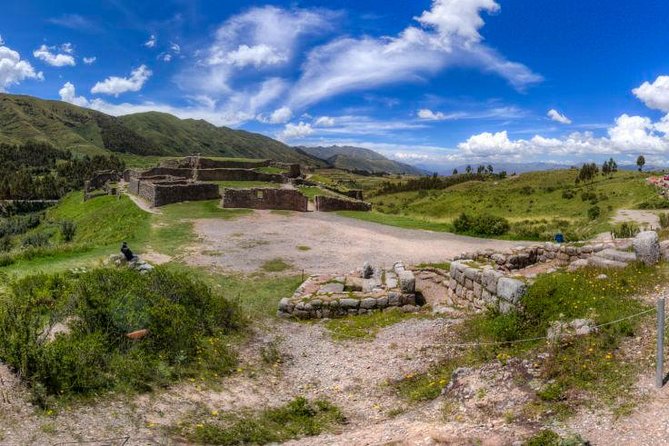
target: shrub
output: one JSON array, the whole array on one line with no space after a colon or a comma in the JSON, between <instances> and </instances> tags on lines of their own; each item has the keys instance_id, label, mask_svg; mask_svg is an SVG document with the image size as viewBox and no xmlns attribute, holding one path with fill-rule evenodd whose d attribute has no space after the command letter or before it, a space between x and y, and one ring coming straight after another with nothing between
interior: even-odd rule
<instances>
[{"instance_id":1,"label":"shrub","mask_svg":"<svg viewBox=\"0 0 669 446\"><path fill-rule=\"evenodd\" d=\"M6 235L1 237L0 238L0 252L9 252L12 248L12 241L10 236Z\"/></svg>"},{"instance_id":2,"label":"shrub","mask_svg":"<svg viewBox=\"0 0 669 446\"><path fill-rule=\"evenodd\" d=\"M640 231L638 224L634 222L624 222L620 224L613 227L612 231L611 231L615 238L631 238L636 236Z\"/></svg>"},{"instance_id":3,"label":"shrub","mask_svg":"<svg viewBox=\"0 0 669 446\"><path fill-rule=\"evenodd\" d=\"M565 199L573 199L575 195L574 191L570 189L564 189L562 193L562 198Z\"/></svg>"},{"instance_id":4,"label":"shrub","mask_svg":"<svg viewBox=\"0 0 669 446\"><path fill-rule=\"evenodd\" d=\"M49 245L50 234L45 232L35 232L37 233L30 234L23 238L22 242L22 246L25 248L32 247L36 248L45 247Z\"/></svg>"},{"instance_id":5,"label":"shrub","mask_svg":"<svg viewBox=\"0 0 669 446\"><path fill-rule=\"evenodd\" d=\"M488 214L484 214L476 216L471 216L465 213L463 213L453 221L454 232L474 235L489 236L495 236L502 235L508 232L510 228L509 222L505 218L495 216Z\"/></svg>"},{"instance_id":6,"label":"shrub","mask_svg":"<svg viewBox=\"0 0 669 446\"><path fill-rule=\"evenodd\" d=\"M593 204L596 203L598 198L596 193L595 192L587 191L582 191L581 194L581 200L584 201L589 201L593 203Z\"/></svg>"},{"instance_id":7,"label":"shrub","mask_svg":"<svg viewBox=\"0 0 669 446\"><path fill-rule=\"evenodd\" d=\"M669 213L661 213L658 215L659 217L660 226L663 228L669 228Z\"/></svg>"},{"instance_id":8,"label":"shrub","mask_svg":"<svg viewBox=\"0 0 669 446\"><path fill-rule=\"evenodd\" d=\"M158 267L151 274L143 275L128 269L99 269L83 274L34 275L11 283L8 291L0 297L0 358L18 372L33 389L38 403L45 407L56 395L90 394L109 389L145 390L155 385L162 385L177 377L206 371L225 372L234 365L234 356L223 340L225 336L239 329L241 319L236 306L216 295L203 283L192 279L187 275ZM48 328L61 323L69 328L69 333L59 334L51 341L44 341ZM125 335L139 329L148 329L148 335L140 340L131 340Z\"/></svg>"},{"instance_id":9,"label":"shrub","mask_svg":"<svg viewBox=\"0 0 669 446\"><path fill-rule=\"evenodd\" d=\"M76 232L76 225L73 221L65 220L60 223L60 228L62 239L67 243L72 241Z\"/></svg>"},{"instance_id":10,"label":"shrub","mask_svg":"<svg viewBox=\"0 0 669 446\"><path fill-rule=\"evenodd\" d=\"M657 196L643 202L639 203L636 207L640 209L669 209L669 200L660 196Z\"/></svg>"},{"instance_id":11,"label":"shrub","mask_svg":"<svg viewBox=\"0 0 669 446\"><path fill-rule=\"evenodd\" d=\"M597 206L593 206L588 209L587 213L590 220L596 220L601 214L601 209Z\"/></svg>"},{"instance_id":12,"label":"shrub","mask_svg":"<svg viewBox=\"0 0 669 446\"><path fill-rule=\"evenodd\" d=\"M534 193L534 189L531 186L527 185L522 187L517 191L522 195L531 195Z\"/></svg>"}]
</instances>

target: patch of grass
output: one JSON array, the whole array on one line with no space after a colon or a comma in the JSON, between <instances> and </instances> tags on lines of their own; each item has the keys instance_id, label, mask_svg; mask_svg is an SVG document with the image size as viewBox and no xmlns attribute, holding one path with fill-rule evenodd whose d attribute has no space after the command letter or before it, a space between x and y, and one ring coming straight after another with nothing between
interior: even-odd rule
<instances>
[{"instance_id":1,"label":"patch of grass","mask_svg":"<svg viewBox=\"0 0 669 446\"><path fill-rule=\"evenodd\" d=\"M162 218L158 216L160 220L164 220L187 219L187 220L213 218L227 220L250 214L254 211L247 209L221 209L219 200L208 200L206 201L199 201L176 203L164 206L160 208L162 212Z\"/></svg>"},{"instance_id":2,"label":"patch of grass","mask_svg":"<svg viewBox=\"0 0 669 446\"><path fill-rule=\"evenodd\" d=\"M311 247L304 245L298 245L296 248L300 251L307 251L311 250Z\"/></svg>"},{"instance_id":3,"label":"patch of grass","mask_svg":"<svg viewBox=\"0 0 669 446\"><path fill-rule=\"evenodd\" d=\"M295 214L295 211L285 210L270 210L270 213L276 215L287 216L291 216Z\"/></svg>"},{"instance_id":4,"label":"patch of grass","mask_svg":"<svg viewBox=\"0 0 669 446\"><path fill-rule=\"evenodd\" d=\"M243 326L240 312L234 304L211 291L207 285L187 274L158 267L150 274L143 275L126 268L99 269L80 274L35 275L14 282L0 296L0 359L14 369L31 388L35 403L43 407L54 405L64 398L95 395L108 391L145 391L185 377L229 372L236 363L235 356L229 347L229 339ZM129 339L127 333L147 329L147 334L139 340ZM61 333L50 336L51 329L61 326Z\"/></svg>"},{"instance_id":5,"label":"patch of grass","mask_svg":"<svg viewBox=\"0 0 669 446\"><path fill-rule=\"evenodd\" d=\"M349 316L330 320L325 323L325 327L329 330L333 338L337 340L348 340L352 339L365 340L373 340L376 336L379 330L385 327L393 325L407 319L426 316L413 313L405 313L397 308L391 308L386 310L362 315Z\"/></svg>"},{"instance_id":6,"label":"patch of grass","mask_svg":"<svg viewBox=\"0 0 669 446\"><path fill-rule=\"evenodd\" d=\"M450 262L441 262L437 263L423 263L416 265L416 268L419 269L432 268L450 271Z\"/></svg>"},{"instance_id":7,"label":"patch of grass","mask_svg":"<svg viewBox=\"0 0 669 446\"><path fill-rule=\"evenodd\" d=\"M310 200L313 201L316 196L340 196L333 192L323 188L315 186L298 186L298 190Z\"/></svg>"},{"instance_id":8,"label":"patch of grass","mask_svg":"<svg viewBox=\"0 0 669 446\"><path fill-rule=\"evenodd\" d=\"M345 217L358 219L360 220L388 225L408 229L416 229L433 231L438 232L453 232L453 228L450 223L422 220L418 218L396 215L386 214L378 212L346 211L339 211L337 214Z\"/></svg>"},{"instance_id":9,"label":"patch of grass","mask_svg":"<svg viewBox=\"0 0 669 446\"><path fill-rule=\"evenodd\" d=\"M258 445L273 443L282 443L288 440L317 435L329 431L347 422L338 407L324 400L318 400L311 402L301 396L281 407L264 410L260 412L245 412L238 414L232 414L224 413L219 415L207 414L202 422L189 421L178 426L175 430L190 441L206 444L215 444L223 446L245 445L249 444Z\"/></svg>"},{"instance_id":10,"label":"patch of grass","mask_svg":"<svg viewBox=\"0 0 669 446\"><path fill-rule=\"evenodd\" d=\"M256 171L269 174L282 174L287 172L287 170L282 168L270 166L262 166L264 167L259 167L255 169Z\"/></svg>"},{"instance_id":11,"label":"patch of grass","mask_svg":"<svg viewBox=\"0 0 669 446\"><path fill-rule=\"evenodd\" d=\"M589 444L583 440L580 436L571 436L564 438L553 431L547 429L540 431L528 439L523 444L523 446L585 446Z\"/></svg>"},{"instance_id":12,"label":"patch of grass","mask_svg":"<svg viewBox=\"0 0 669 446\"><path fill-rule=\"evenodd\" d=\"M281 258L274 258L276 259L269 260L263 263L261 269L266 272L282 272L287 270L291 268L291 265L287 263Z\"/></svg>"},{"instance_id":13,"label":"patch of grass","mask_svg":"<svg viewBox=\"0 0 669 446\"><path fill-rule=\"evenodd\" d=\"M235 189L260 188L280 188L281 184L277 183L260 181L213 181L210 182L219 185L220 189L228 188Z\"/></svg>"}]
</instances>

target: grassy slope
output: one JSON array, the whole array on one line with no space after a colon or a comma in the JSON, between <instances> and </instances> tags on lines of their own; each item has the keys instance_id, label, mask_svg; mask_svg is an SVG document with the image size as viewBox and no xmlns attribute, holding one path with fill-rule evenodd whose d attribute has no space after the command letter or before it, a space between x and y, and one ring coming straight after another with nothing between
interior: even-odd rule
<instances>
[{"instance_id":1,"label":"grassy slope","mask_svg":"<svg viewBox=\"0 0 669 446\"><path fill-rule=\"evenodd\" d=\"M454 186L449 189L425 193L409 192L378 196L370 199L378 213L365 214L357 213L346 213L345 215L402 227L448 230L450 222L462 212L468 212L473 214L490 213L505 217L511 221L547 219L556 218L575 222L593 233L604 231L610 228L609 219L617 209L634 208L640 203L656 196L654 189L645 183L645 176L636 172L619 172L610 178L600 176L591 184L575 185L576 170L558 170L556 171L533 172L494 182L470 182ZM583 201L580 194L584 191L592 191L599 197L597 203L601 211L600 217L592 222L587 220L587 210L594 205L589 201ZM565 189L573 190L576 195L569 199L561 197Z\"/></svg>"}]
</instances>

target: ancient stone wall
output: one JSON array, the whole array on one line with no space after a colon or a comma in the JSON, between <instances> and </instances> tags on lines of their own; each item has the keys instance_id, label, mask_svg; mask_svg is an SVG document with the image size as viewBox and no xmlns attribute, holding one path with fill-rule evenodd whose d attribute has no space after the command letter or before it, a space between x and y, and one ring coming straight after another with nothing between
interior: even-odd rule
<instances>
[{"instance_id":1,"label":"ancient stone wall","mask_svg":"<svg viewBox=\"0 0 669 446\"><path fill-rule=\"evenodd\" d=\"M249 169L200 169L198 172L198 179L202 181L255 181L279 183L283 183L285 179L284 175L280 174L274 174L259 172Z\"/></svg>"},{"instance_id":2,"label":"ancient stone wall","mask_svg":"<svg viewBox=\"0 0 669 446\"><path fill-rule=\"evenodd\" d=\"M152 206L156 207L172 203L187 201L216 200L220 198L219 189L217 185L205 183L194 182L190 182L186 180L174 180L173 178L156 177L152 178L132 178L128 184L128 189L129 193L140 196Z\"/></svg>"},{"instance_id":3,"label":"ancient stone wall","mask_svg":"<svg viewBox=\"0 0 669 446\"><path fill-rule=\"evenodd\" d=\"M227 208L273 209L280 210L290 210L303 212L307 212L308 199L297 190L289 189L253 188L251 189L225 189L223 193L222 207Z\"/></svg>"},{"instance_id":4,"label":"ancient stone wall","mask_svg":"<svg viewBox=\"0 0 669 446\"><path fill-rule=\"evenodd\" d=\"M314 198L316 210L322 212L328 212L345 210L358 211L371 211L371 204L361 201L356 200L325 196L317 196Z\"/></svg>"},{"instance_id":5,"label":"ancient stone wall","mask_svg":"<svg viewBox=\"0 0 669 446\"><path fill-rule=\"evenodd\" d=\"M107 182L117 182L121 180L121 175L115 171L99 171L101 172L96 172L90 180L88 180L87 185L89 191L103 188Z\"/></svg>"},{"instance_id":6,"label":"ancient stone wall","mask_svg":"<svg viewBox=\"0 0 669 446\"><path fill-rule=\"evenodd\" d=\"M455 261L450 264L450 279L448 283L449 293L457 300L465 302L477 310L492 309L505 313L520 306L522 297L526 294L527 286L523 281L513 278L504 276L501 272L495 270L491 267L478 268L465 262Z\"/></svg>"},{"instance_id":7,"label":"ancient stone wall","mask_svg":"<svg viewBox=\"0 0 669 446\"><path fill-rule=\"evenodd\" d=\"M343 317L349 315L360 315L392 308L400 308L404 311L411 312L418 310L414 274L406 269L402 263L398 262L392 268L385 271L366 265L362 269L348 275L337 276L331 275L311 276L297 289L291 298L285 298L280 301L278 311L279 317L294 317L303 319ZM369 274L364 270L369 269Z\"/></svg>"},{"instance_id":8,"label":"ancient stone wall","mask_svg":"<svg viewBox=\"0 0 669 446\"><path fill-rule=\"evenodd\" d=\"M271 162L270 160L218 160L202 157L189 157L178 159L173 159L164 161L161 163L161 167L177 168L184 168L191 169L196 165L198 165L200 169L228 169L232 168L247 169L251 169L261 167L266 167L270 166Z\"/></svg>"},{"instance_id":9,"label":"ancient stone wall","mask_svg":"<svg viewBox=\"0 0 669 446\"><path fill-rule=\"evenodd\" d=\"M300 164L290 163L274 162L274 161L270 163L270 166L275 167L286 170L285 176L289 178L297 178L301 177L302 173Z\"/></svg>"}]
</instances>

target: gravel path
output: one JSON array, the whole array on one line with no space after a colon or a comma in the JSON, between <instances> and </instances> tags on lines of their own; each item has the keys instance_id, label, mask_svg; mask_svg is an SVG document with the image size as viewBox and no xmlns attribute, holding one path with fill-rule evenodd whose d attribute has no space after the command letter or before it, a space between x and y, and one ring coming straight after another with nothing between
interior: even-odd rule
<instances>
[{"instance_id":1,"label":"gravel path","mask_svg":"<svg viewBox=\"0 0 669 446\"><path fill-rule=\"evenodd\" d=\"M250 272L258 270L266 261L279 258L293 265L294 269L303 270L311 274L350 271L366 261L383 266L388 266L399 259L409 264L446 261L463 252L487 248L501 250L517 246L523 243L467 237L446 233L398 228L339 216L331 213L294 213L283 215L267 211L257 211L252 214L229 221L209 219L195 221L195 229L202 241L186 261L191 264L217 267L225 271Z\"/></svg>"}]
</instances>

